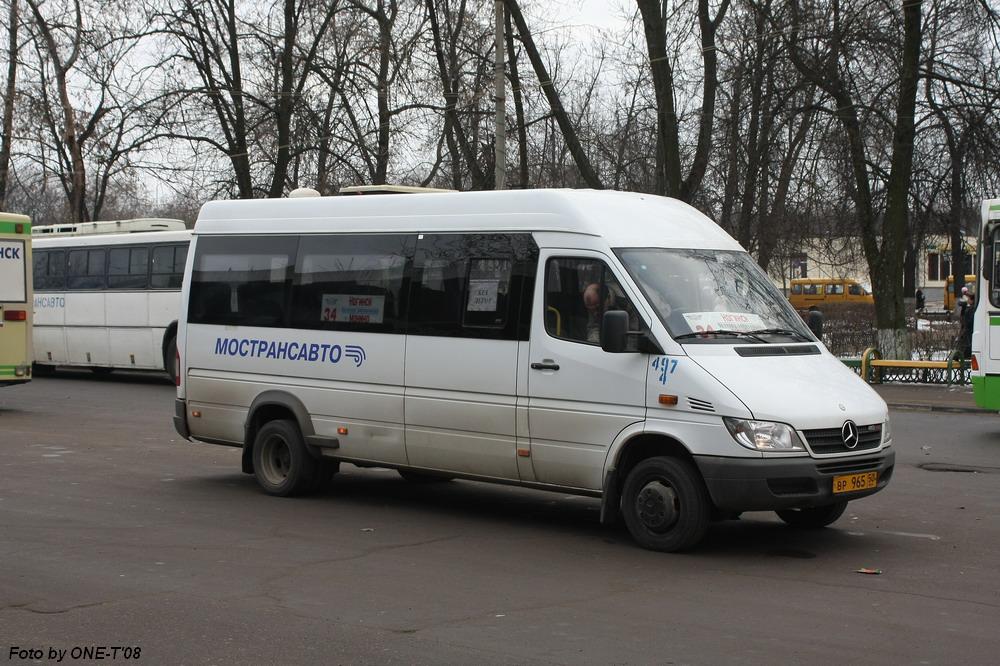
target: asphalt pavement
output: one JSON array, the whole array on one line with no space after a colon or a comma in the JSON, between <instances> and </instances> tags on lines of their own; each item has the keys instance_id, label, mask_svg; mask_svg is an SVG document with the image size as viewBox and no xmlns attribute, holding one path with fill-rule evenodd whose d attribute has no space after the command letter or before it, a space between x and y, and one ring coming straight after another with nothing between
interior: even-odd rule
<instances>
[{"instance_id":1,"label":"asphalt pavement","mask_svg":"<svg viewBox=\"0 0 1000 666\"><path fill-rule=\"evenodd\" d=\"M182 441L171 429L173 387L155 376L129 375L100 378L77 372L0 391L0 657L11 663L53 663L63 649L65 664L88 648L133 647L128 660L153 664L471 664L699 664L850 663L993 664L1000 649L1000 518L1000 416L989 414L893 410L896 471L887 491L851 504L840 522L824 530L791 530L770 513L747 513L739 520L715 523L699 549L674 556L636 548L624 530L599 526L597 500L465 481L411 485L389 471L345 467L332 485L314 498L282 499L262 495L252 478L239 473L239 450ZM42 658L18 656L37 648Z\"/></svg>"},{"instance_id":2,"label":"asphalt pavement","mask_svg":"<svg viewBox=\"0 0 1000 666\"><path fill-rule=\"evenodd\" d=\"M909 384L895 383L893 384L876 384L872 386L890 407L902 409L943 412L997 414L995 410L982 409L976 405L971 386L934 384Z\"/></svg>"}]
</instances>

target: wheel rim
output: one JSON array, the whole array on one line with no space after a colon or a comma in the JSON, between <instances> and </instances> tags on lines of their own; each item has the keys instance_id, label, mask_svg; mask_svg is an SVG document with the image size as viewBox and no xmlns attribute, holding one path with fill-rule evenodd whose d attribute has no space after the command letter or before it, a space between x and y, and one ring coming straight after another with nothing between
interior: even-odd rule
<instances>
[{"instance_id":1,"label":"wheel rim","mask_svg":"<svg viewBox=\"0 0 1000 666\"><path fill-rule=\"evenodd\" d=\"M661 480L657 479L649 482L640 490L636 497L635 506L636 512L641 522L649 530L660 533L667 532L677 521L680 507L678 495L673 488Z\"/></svg>"},{"instance_id":2,"label":"wheel rim","mask_svg":"<svg viewBox=\"0 0 1000 666\"><path fill-rule=\"evenodd\" d=\"M291 451L286 441L282 437L275 435L266 439L262 444L261 457L261 474L267 482L274 485L280 485L287 479L291 465Z\"/></svg>"}]
</instances>

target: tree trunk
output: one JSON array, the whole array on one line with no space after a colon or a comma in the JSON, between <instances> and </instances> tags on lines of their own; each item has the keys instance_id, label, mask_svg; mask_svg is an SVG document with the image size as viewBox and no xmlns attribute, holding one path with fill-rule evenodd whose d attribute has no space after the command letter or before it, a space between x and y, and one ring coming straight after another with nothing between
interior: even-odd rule
<instances>
[{"instance_id":1,"label":"tree trunk","mask_svg":"<svg viewBox=\"0 0 1000 666\"><path fill-rule=\"evenodd\" d=\"M275 105L275 112L277 147L273 174L268 194L269 198L277 198L282 196L285 186L290 159L291 125L294 101L293 94L294 63L293 57L297 36L297 22L295 8L296 0L284 0L284 29L280 63L280 72L278 98Z\"/></svg>"},{"instance_id":2,"label":"tree trunk","mask_svg":"<svg viewBox=\"0 0 1000 666\"><path fill-rule=\"evenodd\" d=\"M882 296L876 304L876 320L881 351L885 358L909 358L905 334L905 314L902 278L908 228L908 199L912 174L913 151L921 37L921 3L912 1L903 4L904 33L900 74L900 87L896 111L891 170L887 186L887 204L882 227L881 269L879 273L882 280Z\"/></svg>"},{"instance_id":3,"label":"tree trunk","mask_svg":"<svg viewBox=\"0 0 1000 666\"><path fill-rule=\"evenodd\" d=\"M661 10L661 0L636 0L642 18L657 109L657 144L655 185L657 194L674 197L679 197L681 193L681 172L679 149L678 126L674 97L673 74L666 48L666 36L665 23Z\"/></svg>"},{"instance_id":4,"label":"tree trunk","mask_svg":"<svg viewBox=\"0 0 1000 666\"><path fill-rule=\"evenodd\" d=\"M13 129L13 121L14 99L16 91L16 80L18 57L17 35L18 31L18 7L17 0L10 0L9 24L8 33L8 68L5 92L2 126L2 143L0 143L0 210L5 210L6 199Z\"/></svg>"},{"instance_id":5,"label":"tree trunk","mask_svg":"<svg viewBox=\"0 0 1000 666\"><path fill-rule=\"evenodd\" d=\"M568 149L573 158L582 177L589 187L596 189L603 189L603 185L582 147L577 136L576 130L564 108L560 98L542 60L516 0L505 0L506 6L517 28L522 42L565 141Z\"/></svg>"},{"instance_id":6,"label":"tree trunk","mask_svg":"<svg viewBox=\"0 0 1000 666\"><path fill-rule=\"evenodd\" d=\"M467 135L459 120L457 110L458 94L454 44L449 44L449 57L451 68L446 60L446 53L434 0L427 0L427 7L436 58L445 101L445 125L444 130L449 149L452 155L452 184L455 189L461 189L461 175L458 166L460 155L470 171L473 189L483 189L485 178L475 152L475 147L470 143ZM456 35L462 28L461 23L456 31ZM459 14L464 18L464 11Z\"/></svg>"},{"instance_id":7,"label":"tree trunk","mask_svg":"<svg viewBox=\"0 0 1000 666\"><path fill-rule=\"evenodd\" d=\"M518 146L518 188L525 189L529 184L529 168L527 146L527 133L521 84L510 16L509 12L505 12L505 24L510 80L514 101Z\"/></svg>"}]
</instances>

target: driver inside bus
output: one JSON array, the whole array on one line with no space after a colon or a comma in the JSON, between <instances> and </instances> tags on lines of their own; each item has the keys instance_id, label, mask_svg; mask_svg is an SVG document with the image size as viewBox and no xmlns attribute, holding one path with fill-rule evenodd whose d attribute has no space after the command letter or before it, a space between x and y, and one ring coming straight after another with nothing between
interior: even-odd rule
<instances>
[{"instance_id":1,"label":"driver inside bus","mask_svg":"<svg viewBox=\"0 0 1000 666\"><path fill-rule=\"evenodd\" d=\"M601 286L597 283L590 283L583 289L582 297L586 313L586 324L585 333L587 342L600 343L600 330L604 312L608 310L611 303L611 294L607 292L602 300L601 295Z\"/></svg>"}]
</instances>

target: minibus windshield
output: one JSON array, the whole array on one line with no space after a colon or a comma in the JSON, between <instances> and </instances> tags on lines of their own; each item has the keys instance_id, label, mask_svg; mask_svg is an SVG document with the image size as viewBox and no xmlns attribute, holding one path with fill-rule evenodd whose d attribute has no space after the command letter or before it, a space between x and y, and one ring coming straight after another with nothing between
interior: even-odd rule
<instances>
[{"instance_id":1,"label":"minibus windshield","mask_svg":"<svg viewBox=\"0 0 1000 666\"><path fill-rule=\"evenodd\" d=\"M746 252L690 249L631 248L615 251L673 338L683 343L771 343L815 340L801 318L752 258Z\"/></svg>"}]
</instances>

